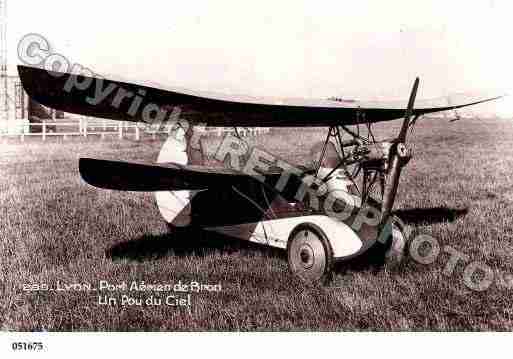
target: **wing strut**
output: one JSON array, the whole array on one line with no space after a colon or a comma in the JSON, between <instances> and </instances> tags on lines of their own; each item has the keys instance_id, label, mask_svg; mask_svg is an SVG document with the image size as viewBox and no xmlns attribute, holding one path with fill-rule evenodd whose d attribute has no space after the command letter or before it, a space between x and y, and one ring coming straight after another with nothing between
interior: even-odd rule
<instances>
[{"instance_id":1,"label":"wing strut","mask_svg":"<svg viewBox=\"0 0 513 359\"><path fill-rule=\"evenodd\" d=\"M384 141L376 141L369 126L367 139L359 133L342 126L334 126L330 127L323 146L319 161L316 167L317 176L326 153L326 149L331 138L337 138L341 157L339 163L321 180L327 182L336 170L343 168L348 178L359 192L362 204L368 203L381 211L380 218L380 231L384 230L391 215L397 192L401 171L411 158L411 151L405 146L408 131L415 123L419 115L415 113L414 106L420 79L416 78L411 92L399 134L396 138ZM375 183L379 184L381 188L380 194L381 200L371 197ZM342 141L341 128L353 138L349 140ZM362 184L359 188L355 182L361 169L362 173ZM347 167L356 165L351 174ZM353 148L349 150L345 150L349 147Z\"/></svg>"}]
</instances>

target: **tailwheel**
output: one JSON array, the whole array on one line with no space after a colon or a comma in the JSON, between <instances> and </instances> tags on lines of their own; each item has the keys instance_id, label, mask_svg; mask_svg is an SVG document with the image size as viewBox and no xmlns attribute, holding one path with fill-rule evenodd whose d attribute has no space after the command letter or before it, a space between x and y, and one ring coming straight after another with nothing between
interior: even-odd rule
<instances>
[{"instance_id":1,"label":"tailwheel","mask_svg":"<svg viewBox=\"0 0 513 359\"><path fill-rule=\"evenodd\" d=\"M324 232L317 226L311 223L302 223L295 227L292 231L289 237L287 246L288 260L289 267L292 273L301 279L306 282L325 282L330 279L333 262L333 256L331 247Z\"/></svg>"}]
</instances>

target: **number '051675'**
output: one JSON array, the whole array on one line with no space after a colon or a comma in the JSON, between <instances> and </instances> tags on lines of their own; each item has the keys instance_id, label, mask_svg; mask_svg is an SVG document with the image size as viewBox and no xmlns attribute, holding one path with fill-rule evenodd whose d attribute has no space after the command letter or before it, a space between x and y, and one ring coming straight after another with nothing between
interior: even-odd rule
<instances>
[{"instance_id":1,"label":"number '051675'","mask_svg":"<svg viewBox=\"0 0 513 359\"><path fill-rule=\"evenodd\" d=\"M12 350L19 351L40 351L44 349L43 343L39 342L14 342L11 344Z\"/></svg>"}]
</instances>

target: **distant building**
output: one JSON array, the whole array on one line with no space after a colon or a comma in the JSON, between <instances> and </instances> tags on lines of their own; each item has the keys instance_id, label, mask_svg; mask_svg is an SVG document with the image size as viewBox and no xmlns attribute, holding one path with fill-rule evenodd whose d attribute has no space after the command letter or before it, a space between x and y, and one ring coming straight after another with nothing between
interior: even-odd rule
<instances>
[{"instance_id":1,"label":"distant building","mask_svg":"<svg viewBox=\"0 0 513 359\"><path fill-rule=\"evenodd\" d=\"M29 99L23 88L20 80L18 76L6 76L5 78L1 77L0 80L0 132L5 133L21 133L25 128L23 127L29 123L28 107Z\"/></svg>"},{"instance_id":2,"label":"distant building","mask_svg":"<svg viewBox=\"0 0 513 359\"><path fill-rule=\"evenodd\" d=\"M17 134L24 132L38 132L38 127L35 126L31 127L27 125L30 123L40 123L44 120L53 120L59 118L63 118L63 113L46 107L31 99L25 91L18 76L7 75L4 83L4 78L0 78L0 133Z\"/></svg>"}]
</instances>

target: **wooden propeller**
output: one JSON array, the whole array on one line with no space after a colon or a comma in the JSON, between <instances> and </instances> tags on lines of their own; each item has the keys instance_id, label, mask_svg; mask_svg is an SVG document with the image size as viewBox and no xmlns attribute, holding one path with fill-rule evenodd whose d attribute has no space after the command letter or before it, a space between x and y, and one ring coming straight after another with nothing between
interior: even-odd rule
<instances>
[{"instance_id":1,"label":"wooden propeller","mask_svg":"<svg viewBox=\"0 0 513 359\"><path fill-rule=\"evenodd\" d=\"M390 151L389 162L389 167L383 198L383 203L381 211L381 220L380 222L382 226L386 224L390 216L397 192L400 176L402 169L410 157L409 152L405 144L411 116L412 116L416 96L419 84L419 80L418 76L415 80L410 96L401 129L398 136L394 141Z\"/></svg>"}]
</instances>

